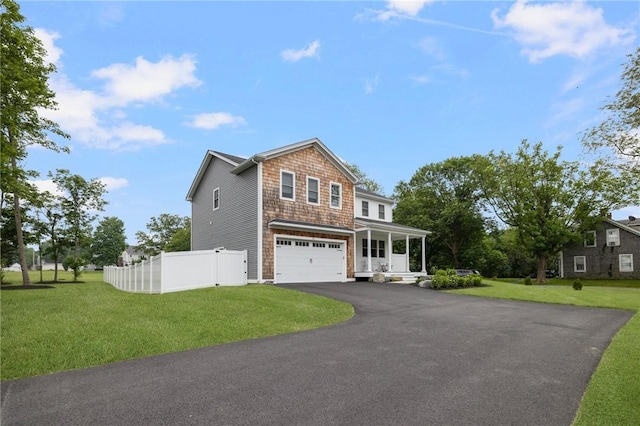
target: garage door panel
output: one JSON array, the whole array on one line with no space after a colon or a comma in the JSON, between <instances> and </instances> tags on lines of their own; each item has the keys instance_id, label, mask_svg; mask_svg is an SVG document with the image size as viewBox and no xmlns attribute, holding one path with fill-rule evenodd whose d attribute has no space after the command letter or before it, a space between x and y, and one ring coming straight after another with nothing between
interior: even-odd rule
<instances>
[{"instance_id":1,"label":"garage door panel","mask_svg":"<svg viewBox=\"0 0 640 426\"><path fill-rule=\"evenodd\" d=\"M343 244L286 239L278 238L276 242L276 283L339 281L343 281L344 261L345 263Z\"/></svg>"}]
</instances>

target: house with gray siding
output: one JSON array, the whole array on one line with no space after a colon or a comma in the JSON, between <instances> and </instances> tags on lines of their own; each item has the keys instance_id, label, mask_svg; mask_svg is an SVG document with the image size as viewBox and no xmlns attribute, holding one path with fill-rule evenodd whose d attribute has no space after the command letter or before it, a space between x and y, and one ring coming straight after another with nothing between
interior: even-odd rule
<instances>
[{"instance_id":1,"label":"house with gray siding","mask_svg":"<svg viewBox=\"0 0 640 426\"><path fill-rule=\"evenodd\" d=\"M627 278L640 279L640 220L633 218L619 222L606 217L593 229L585 232L583 241L567 245L561 253L560 260L560 271L561 277L571 279L579 278L588 279L623 279Z\"/></svg>"},{"instance_id":2,"label":"house with gray siding","mask_svg":"<svg viewBox=\"0 0 640 426\"><path fill-rule=\"evenodd\" d=\"M207 151L185 199L191 203L192 234L191 243L192 250L208 250L218 248L248 251L247 272L249 282L289 283L294 282L346 282L361 278L366 279L377 273L407 277L426 275L424 250L427 231L392 223L393 200L358 187L357 176L318 139L314 138L253 155L248 158L235 156L212 150ZM411 239L422 239L422 268L418 271L409 271L409 243ZM401 240L404 244L392 244Z\"/></svg>"}]
</instances>

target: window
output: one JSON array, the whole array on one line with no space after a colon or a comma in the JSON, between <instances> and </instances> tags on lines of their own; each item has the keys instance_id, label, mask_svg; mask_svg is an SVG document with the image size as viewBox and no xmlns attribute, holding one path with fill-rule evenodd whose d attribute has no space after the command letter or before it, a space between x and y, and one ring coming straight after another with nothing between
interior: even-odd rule
<instances>
[{"instance_id":1,"label":"window","mask_svg":"<svg viewBox=\"0 0 640 426\"><path fill-rule=\"evenodd\" d=\"M585 232L584 246L587 247L596 247L596 231L589 231Z\"/></svg>"},{"instance_id":2,"label":"window","mask_svg":"<svg viewBox=\"0 0 640 426\"><path fill-rule=\"evenodd\" d=\"M586 257L584 256L574 256L574 272L586 272Z\"/></svg>"},{"instance_id":3,"label":"window","mask_svg":"<svg viewBox=\"0 0 640 426\"><path fill-rule=\"evenodd\" d=\"M378 257L377 254L378 254L377 249L377 240L371 240L371 257Z\"/></svg>"},{"instance_id":4,"label":"window","mask_svg":"<svg viewBox=\"0 0 640 426\"><path fill-rule=\"evenodd\" d=\"M341 208L341 204L342 198L341 194L342 192L342 188L341 184L337 183L331 183L330 190L330 206L333 208Z\"/></svg>"},{"instance_id":5,"label":"window","mask_svg":"<svg viewBox=\"0 0 640 426\"><path fill-rule=\"evenodd\" d=\"M217 188L213 190L213 210L215 210L219 209L220 205L220 190L221 189Z\"/></svg>"},{"instance_id":6,"label":"window","mask_svg":"<svg viewBox=\"0 0 640 426\"><path fill-rule=\"evenodd\" d=\"M385 248L385 241L383 240L377 241L379 240L371 240L371 257L377 257L384 258L386 253ZM362 245L363 249L362 254L363 257L368 257L368 239L364 238L362 241Z\"/></svg>"},{"instance_id":7,"label":"window","mask_svg":"<svg viewBox=\"0 0 640 426\"><path fill-rule=\"evenodd\" d=\"M381 240L378 243L378 257L381 258L385 258L385 241Z\"/></svg>"},{"instance_id":8,"label":"window","mask_svg":"<svg viewBox=\"0 0 640 426\"><path fill-rule=\"evenodd\" d=\"M295 194L294 190L295 184L295 174L291 172L281 171L281 190L280 197L283 199L295 200Z\"/></svg>"},{"instance_id":9,"label":"window","mask_svg":"<svg viewBox=\"0 0 640 426\"><path fill-rule=\"evenodd\" d=\"M362 216L368 217L369 215L369 205L368 201L364 201L363 199L362 204Z\"/></svg>"},{"instance_id":10,"label":"window","mask_svg":"<svg viewBox=\"0 0 640 426\"><path fill-rule=\"evenodd\" d=\"M378 207L379 213L379 219L385 220L385 206L382 204L381 203Z\"/></svg>"},{"instance_id":11,"label":"window","mask_svg":"<svg viewBox=\"0 0 640 426\"><path fill-rule=\"evenodd\" d=\"M307 177L307 202L311 204L319 204L319 180L311 177Z\"/></svg>"},{"instance_id":12,"label":"window","mask_svg":"<svg viewBox=\"0 0 640 426\"><path fill-rule=\"evenodd\" d=\"M362 256L364 257L368 257L368 238L367 240L366 238L362 240L362 245L363 249Z\"/></svg>"},{"instance_id":13,"label":"window","mask_svg":"<svg viewBox=\"0 0 640 426\"><path fill-rule=\"evenodd\" d=\"M607 229L606 232L607 246L619 246L620 244L619 229L615 228L617 229Z\"/></svg>"},{"instance_id":14,"label":"window","mask_svg":"<svg viewBox=\"0 0 640 426\"><path fill-rule=\"evenodd\" d=\"M633 255L631 254L620 254L619 257L619 271L622 272L633 272Z\"/></svg>"}]
</instances>

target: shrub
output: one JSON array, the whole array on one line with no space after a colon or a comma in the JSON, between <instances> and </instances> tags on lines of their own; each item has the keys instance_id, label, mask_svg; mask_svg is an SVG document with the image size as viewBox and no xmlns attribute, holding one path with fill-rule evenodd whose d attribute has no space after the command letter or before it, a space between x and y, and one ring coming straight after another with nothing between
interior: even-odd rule
<instances>
[{"instance_id":1,"label":"shrub","mask_svg":"<svg viewBox=\"0 0 640 426\"><path fill-rule=\"evenodd\" d=\"M582 290L583 285L582 284L580 278L579 278L573 281L573 289L576 290Z\"/></svg>"},{"instance_id":2,"label":"shrub","mask_svg":"<svg viewBox=\"0 0 640 426\"><path fill-rule=\"evenodd\" d=\"M471 281L472 285L478 287L482 285L482 276L477 274L473 274L472 276L471 274Z\"/></svg>"},{"instance_id":3,"label":"shrub","mask_svg":"<svg viewBox=\"0 0 640 426\"><path fill-rule=\"evenodd\" d=\"M432 283L431 284L434 289L446 288L450 287L450 281L451 283L450 277L446 271L442 270L438 270L435 274L432 279Z\"/></svg>"},{"instance_id":4,"label":"shrub","mask_svg":"<svg viewBox=\"0 0 640 426\"><path fill-rule=\"evenodd\" d=\"M531 277L527 276L528 277L525 277L524 281L524 285L532 285L533 283Z\"/></svg>"}]
</instances>

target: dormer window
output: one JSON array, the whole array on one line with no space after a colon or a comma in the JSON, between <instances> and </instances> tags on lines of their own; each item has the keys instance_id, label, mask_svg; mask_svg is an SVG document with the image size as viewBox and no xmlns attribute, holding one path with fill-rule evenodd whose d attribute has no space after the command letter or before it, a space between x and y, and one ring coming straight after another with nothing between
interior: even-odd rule
<instances>
[{"instance_id":1,"label":"dormer window","mask_svg":"<svg viewBox=\"0 0 640 426\"><path fill-rule=\"evenodd\" d=\"M280 195L281 199L295 200L295 194L294 190L295 186L295 175L293 172L281 171L281 190Z\"/></svg>"},{"instance_id":2,"label":"dormer window","mask_svg":"<svg viewBox=\"0 0 640 426\"><path fill-rule=\"evenodd\" d=\"M383 204L379 204L378 208L379 212L379 219L384 220L385 218L385 207Z\"/></svg>"},{"instance_id":3,"label":"dormer window","mask_svg":"<svg viewBox=\"0 0 640 426\"><path fill-rule=\"evenodd\" d=\"M362 203L362 216L367 217L369 216L369 202L363 200Z\"/></svg>"}]
</instances>

